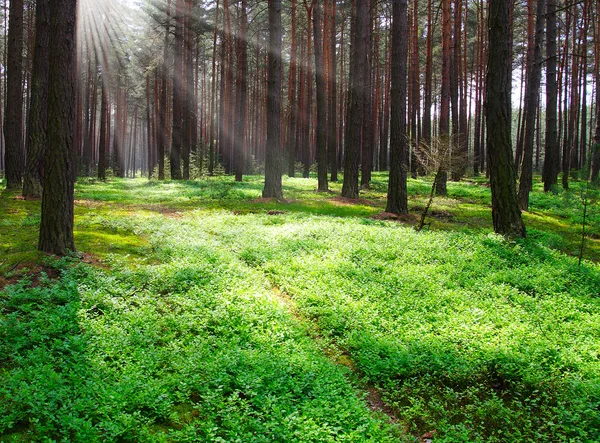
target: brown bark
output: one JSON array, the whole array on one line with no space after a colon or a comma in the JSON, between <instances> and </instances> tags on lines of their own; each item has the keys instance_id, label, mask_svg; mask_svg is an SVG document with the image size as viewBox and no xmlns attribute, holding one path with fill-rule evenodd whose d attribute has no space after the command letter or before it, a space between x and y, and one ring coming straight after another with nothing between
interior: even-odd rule
<instances>
[{"instance_id":1,"label":"brown bark","mask_svg":"<svg viewBox=\"0 0 600 443\"><path fill-rule=\"evenodd\" d=\"M331 182L338 182L337 153L338 146L337 129L337 73L336 50L336 0L331 0L329 11L329 32L330 30L329 42L330 46L329 51L329 88L330 94L329 99L328 122L328 140L327 153L329 166L331 173Z\"/></svg>"},{"instance_id":2,"label":"brown bark","mask_svg":"<svg viewBox=\"0 0 600 443\"><path fill-rule=\"evenodd\" d=\"M7 189L20 189L24 169L23 144L22 132L23 128L23 70L22 66L23 48L23 0L11 0L10 5L10 11L8 35L7 63L6 98L4 130L5 146L5 172L7 183Z\"/></svg>"},{"instance_id":3,"label":"brown bark","mask_svg":"<svg viewBox=\"0 0 600 443\"><path fill-rule=\"evenodd\" d=\"M49 54L50 76L48 102L48 144L44 163L45 169L41 216L40 233L38 247L41 251L62 256L75 249L73 232L74 214L74 186L72 169L73 165L72 149L74 140L75 102L76 91L75 66L75 37L77 0L55 0L49 4L51 20Z\"/></svg>"},{"instance_id":4,"label":"brown bark","mask_svg":"<svg viewBox=\"0 0 600 443\"><path fill-rule=\"evenodd\" d=\"M557 74L557 28L556 5L556 0L546 0L547 4L546 51L547 62L546 67L546 124L545 147L545 155L543 167L543 173L544 191L548 192L556 185L560 168L560 157L559 144L557 130L557 109L558 105L557 98L558 93Z\"/></svg>"},{"instance_id":5,"label":"brown bark","mask_svg":"<svg viewBox=\"0 0 600 443\"><path fill-rule=\"evenodd\" d=\"M42 175L44 150L46 143L49 67L48 53L50 16L48 0L38 0L36 8L36 38L30 96L30 107L28 117L28 123L26 153L27 159L23 183L23 196L27 198L37 198L42 196Z\"/></svg>"},{"instance_id":6,"label":"brown bark","mask_svg":"<svg viewBox=\"0 0 600 443\"><path fill-rule=\"evenodd\" d=\"M182 180L181 163L181 156L184 134L183 120L184 116L183 110L185 97L184 92L183 70L184 60L184 7L183 0L175 0L174 55L173 90L173 112L172 135L172 142L170 156L171 179L176 180Z\"/></svg>"},{"instance_id":7,"label":"brown bark","mask_svg":"<svg viewBox=\"0 0 600 443\"><path fill-rule=\"evenodd\" d=\"M450 138L450 102L451 96L450 87L452 43L451 34L451 0L442 0L442 67L441 90L440 105L439 128L439 134L440 142L444 147L449 146L452 142ZM436 180L436 193L439 195L447 195L447 169L441 168ZM451 149L441 149L442 152L449 152ZM445 159L440 159L441 163Z\"/></svg>"},{"instance_id":8,"label":"brown bark","mask_svg":"<svg viewBox=\"0 0 600 443\"><path fill-rule=\"evenodd\" d=\"M525 229L521 216L515 185L515 175L511 143L511 81L512 58L510 50L510 0L490 0L488 25L489 35L489 47L490 55L488 59L485 106L486 114L488 155L492 196L492 215L495 232L510 237L525 237Z\"/></svg>"},{"instance_id":9,"label":"brown bark","mask_svg":"<svg viewBox=\"0 0 600 443\"><path fill-rule=\"evenodd\" d=\"M591 155L591 165L590 178L593 183L598 183L600 175L600 2L596 1L596 18L597 20L595 28L596 33L595 40L595 80L596 86L595 107L596 125L594 137L594 142Z\"/></svg>"},{"instance_id":10,"label":"brown bark","mask_svg":"<svg viewBox=\"0 0 600 443\"><path fill-rule=\"evenodd\" d=\"M350 62L348 97L348 109L346 123L345 145L344 176L342 195L347 198L357 198L359 193L358 184L358 176L362 136L361 131L364 115L364 109L366 89L366 69L368 45L369 7L369 1L359 1L356 5L353 15L351 35L352 35Z\"/></svg>"},{"instance_id":11,"label":"brown bark","mask_svg":"<svg viewBox=\"0 0 600 443\"><path fill-rule=\"evenodd\" d=\"M267 106L267 143L265 173L265 183L262 196L266 198L283 198L282 183L282 163L280 141L280 126L281 113L280 109L281 89L281 57L282 37L281 14L281 0L269 0L268 8L269 36L268 77Z\"/></svg>"},{"instance_id":12,"label":"brown bark","mask_svg":"<svg viewBox=\"0 0 600 443\"><path fill-rule=\"evenodd\" d=\"M401 214L408 213L407 186L407 171L408 167L406 129L407 72L407 40L403 37L407 31L407 0L393 0L392 45L392 69L391 112L390 174L388 188L388 198L386 212Z\"/></svg>"},{"instance_id":13,"label":"brown bark","mask_svg":"<svg viewBox=\"0 0 600 443\"><path fill-rule=\"evenodd\" d=\"M244 144L245 134L246 112L247 82L247 46L246 37L247 15L247 0L242 0L241 7L241 20L238 37L238 68L237 83L238 87L236 113L236 128L235 147L236 153L235 162L235 177L236 181L242 181L243 168L244 164Z\"/></svg>"},{"instance_id":14,"label":"brown bark","mask_svg":"<svg viewBox=\"0 0 600 443\"><path fill-rule=\"evenodd\" d=\"M316 99L317 102L316 123L316 151L318 174L318 192L328 192L328 186L327 149L326 130L327 116L326 108L324 64L323 57L323 43L321 21L322 10L319 0L315 0L313 4L314 40L315 54Z\"/></svg>"},{"instance_id":15,"label":"brown bark","mask_svg":"<svg viewBox=\"0 0 600 443\"><path fill-rule=\"evenodd\" d=\"M524 133L524 145L521 167L518 195L520 206L522 210L528 210L529 200L529 193L532 188L533 165L534 143L536 118L536 114L539 102L539 92L541 77L542 53L541 46L542 46L545 20L545 0L537 0L533 60L528 73L528 77L526 89L527 93L526 101L527 99Z\"/></svg>"}]
</instances>

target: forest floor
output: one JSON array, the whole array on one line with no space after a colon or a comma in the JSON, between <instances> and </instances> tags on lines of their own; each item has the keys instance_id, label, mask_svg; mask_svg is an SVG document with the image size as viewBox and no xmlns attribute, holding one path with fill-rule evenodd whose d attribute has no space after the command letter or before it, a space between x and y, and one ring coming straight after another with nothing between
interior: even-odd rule
<instances>
[{"instance_id":1,"label":"forest floor","mask_svg":"<svg viewBox=\"0 0 600 443\"><path fill-rule=\"evenodd\" d=\"M583 183L574 183L572 191L545 195L536 181L529 211L524 214L528 238L510 242L492 233L489 189L482 178L449 184L448 197L436 197L424 231L414 230L431 188L430 179L409 180L410 215L393 221L384 213L387 176L375 173L372 189L362 193L359 201L339 198L340 184L331 184L332 193L316 193L316 179L284 179L284 201L261 199L262 178L249 176L240 184L225 176L187 182L160 182L141 179L79 180L76 186L75 235L78 254L59 260L35 252L41 205L0 189L0 442L56 441L215 442L423 442L600 441L600 210L597 191L589 193L584 261L578 265L583 213Z\"/></svg>"}]
</instances>

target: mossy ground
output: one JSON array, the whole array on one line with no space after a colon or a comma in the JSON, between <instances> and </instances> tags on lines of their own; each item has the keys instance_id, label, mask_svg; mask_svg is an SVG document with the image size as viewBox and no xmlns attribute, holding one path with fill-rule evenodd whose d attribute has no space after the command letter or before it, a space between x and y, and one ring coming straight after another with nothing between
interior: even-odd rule
<instances>
[{"instance_id":1,"label":"mossy ground","mask_svg":"<svg viewBox=\"0 0 600 443\"><path fill-rule=\"evenodd\" d=\"M436 199L424 233L413 230L432 183L426 179L409 180L411 216L388 222L377 217L385 208L386 175L375 173L373 185L357 202L339 198L340 184L331 184L332 193L316 193L316 179L284 179L284 201L261 200L262 178L249 176L240 184L225 176L187 182L110 179L107 183L81 179L76 186L75 235L79 256L58 261L35 252L40 202L23 200L5 190L0 197L0 276L0 333L0 440L9 441L411 441L435 429L434 441L600 441L600 214L596 192L589 192L588 230L582 267L577 265L583 212L582 183L568 193L542 194L540 183L535 183L530 212L524 214L529 238L510 243L492 234L489 188L483 178L449 184L449 196ZM377 388L394 419L370 409L365 387Z\"/></svg>"}]
</instances>

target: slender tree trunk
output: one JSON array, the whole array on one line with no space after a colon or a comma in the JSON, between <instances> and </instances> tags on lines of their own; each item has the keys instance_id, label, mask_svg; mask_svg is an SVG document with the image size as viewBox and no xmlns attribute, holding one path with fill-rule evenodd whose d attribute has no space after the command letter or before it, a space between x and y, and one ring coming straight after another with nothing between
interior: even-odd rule
<instances>
[{"instance_id":1,"label":"slender tree trunk","mask_svg":"<svg viewBox=\"0 0 600 443\"><path fill-rule=\"evenodd\" d=\"M216 1L215 26L213 36L212 70L211 83L211 94L210 117L210 127L208 165L208 172L211 177L214 173L215 157L215 141L216 133L215 128L216 122L215 124L216 91L217 79L216 60L217 40L219 24L219 0Z\"/></svg>"},{"instance_id":2,"label":"slender tree trunk","mask_svg":"<svg viewBox=\"0 0 600 443\"><path fill-rule=\"evenodd\" d=\"M167 149L168 139L168 122L167 118L168 106L168 96L167 92L168 88L168 56L171 9L171 0L167 0L165 33L164 40L163 58L161 70L161 76L162 84L160 105L159 122L160 127L159 131L158 150L157 154L158 160L158 180L165 180L165 174L164 170L165 162L165 154Z\"/></svg>"},{"instance_id":3,"label":"slender tree trunk","mask_svg":"<svg viewBox=\"0 0 600 443\"><path fill-rule=\"evenodd\" d=\"M598 183L600 175L600 2L596 0L596 19L597 21L595 27L596 34L595 39L595 85L596 89L595 104L595 112L596 124L594 138L594 144L592 148L591 159L591 166L590 177L592 182Z\"/></svg>"},{"instance_id":4,"label":"slender tree trunk","mask_svg":"<svg viewBox=\"0 0 600 443\"><path fill-rule=\"evenodd\" d=\"M328 118L328 144L327 151L329 167L331 172L331 182L338 182L337 153L338 146L337 131L337 85L336 38L336 0L330 0L330 26L329 30L330 32L329 42L330 46L329 74L329 88L330 92Z\"/></svg>"},{"instance_id":5,"label":"slender tree trunk","mask_svg":"<svg viewBox=\"0 0 600 443\"><path fill-rule=\"evenodd\" d=\"M433 62L432 51L433 23L433 15L432 8L433 0L428 0L427 28L426 51L426 64L425 73L424 96L423 123L423 138L426 144L430 144L432 135L431 111L432 103L432 60Z\"/></svg>"},{"instance_id":6,"label":"slender tree trunk","mask_svg":"<svg viewBox=\"0 0 600 443\"><path fill-rule=\"evenodd\" d=\"M281 114L280 108L281 90L281 57L282 37L281 14L281 0L269 0L268 8L269 36L268 75L267 108L267 145L265 171L265 182L263 193L263 198L283 198L282 183L282 163L280 142Z\"/></svg>"},{"instance_id":7,"label":"slender tree trunk","mask_svg":"<svg viewBox=\"0 0 600 443\"><path fill-rule=\"evenodd\" d=\"M245 134L246 112L247 82L247 43L246 39L247 7L247 0L242 0L241 7L241 21L238 39L238 47L239 57L237 83L239 89L237 95L237 109L236 114L237 118L236 127L236 142L235 147L236 151L235 168L236 181L242 181L243 168L244 164L244 144Z\"/></svg>"},{"instance_id":8,"label":"slender tree trunk","mask_svg":"<svg viewBox=\"0 0 600 443\"><path fill-rule=\"evenodd\" d=\"M547 4L547 16L546 55L547 59L546 78L546 123L545 146L545 155L543 167L543 173L544 191L548 192L556 185L560 168L560 154L557 133L557 97L558 93L557 74L557 30L556 7L556 0L546 0Z\"/></svg>"},{"instance_id":9,"label":"slender tree trunk","mask_svg":"<svg viewBox=\"0 0 600 443\"><path fill-rule=\"evenodd\" d=\"M11 0L8 35L6 97L4 133L5 139L5 160L7 189L17 189L21 187L24 168L23 143L22 131L23 127L23 70L22 66L23 58L23 0Z\"/></svg>"},{"instance_id":10,"label":"slender tree trunk","mask_svg":"<svg viewBox=\"0 0 600 443\"><path fill-rule=\"evenodd\" d=\"M183 68L184 63L183 59L184 53L184 9L183 0L175 0L175 16L174 39L174 61L173 84L173 112L172 141L170 157L171 178L174 180L182 180L181 163L181 157L184 134L183 120L184 116L183 110L185 97L184 95Z\"/></svg>"},{"instance_id":11,"label":"slender tree trunk","mask_svg":"<svg viewBox=\"0 0 600 443\"><path fill-rule=\"evenodd\" d=\"M49 62L50 70L49 77L47 149L44 164L45 168L40 230L38 247L41 251L62 256L75 249L73 232L74 216L74 192L72 147L74 142L75 100L76 96L75 59L76 39L75 41L77 0L53 0L50 4L50 14L51 20L49 50Z\"/></svg>"},{"instance_id":12,"label":"slender tree trunk","mask_svg":"<svg viewBox=\"0 0 600 443\"><path fill-rule=\"evenodd\" d=\"M297 142L298 110L297 91L296 89L298 73L297 64L297 34L296 30L297 26L297 7L296 0L292 0L291 9L291 40L290 63L288 89L289 123L287 144L288 176L294 178L295 172L296 152Z\"/></svg>"},{"instance_id":13,"label":"slender tree trunk","mask_svg":"<svg viewBox=\"0 0 600 443\"><path fill-rule=\"evenodd\" d=\"M316 0L313 4L314 42L315 51L316 97L317 102L316 127L317 136L316 151L318 174L318 192L328 192L328 187L327 148L326 132L327 115L326 106L324 68L323 55L323 43L321 21L321 4Z\"/></svg>"},{"instance_id":14,"label":"slender tree trunk","mask_svg":"<svg viewBox=\"0 0 600 443\"><path fill-rule=\"evenodd\" d=\"M452 142L450 135L450 103L451 95L450 88L452 43L451 34L451 0L442 0L442 68L441 91L440 105L439 128L439 134L440 142L443 147L448 147ZM436 193L439 195L447 195L447 169L442 167L439 174L436 175ZM442 148L443 152L450 152L450 149ZM444 163L447 159L440 159Z\"/></svg>"},{"instance_id":15,"label":"slender tree trunk","mask_svg":"<svg viewBox=\"0 0 600 443\"><path fill-rule=\"evenodd\" d=\"M150 87L150 73L147 73L146 78L146 108L147 150L147 167L148 179L152 179L153 161L152 163L154 146L153 145L152 127L151 118L151 103L150 94L151 96Z\"/></svg>"},{"instance_id":16,"label":"slender tree trunk","mask_svg":"<svg viewBox=\"0 0 600 443\"><path fill-rule=\"evenodd\" d=\"M27 198L37 198L42 196L42 178L44 149L46 145L49 66L48 53L50 16L48 0L38 0L36 8L36 46L34 54L32 79L30 96L31 100L28 118L27 147L26 151L27 159L23 185L23 196Z\"/></svg>"},{"instance_id":17,"label":"slender tree trunk","mask_svg":"<svg viewBox=\"0 0 600 443\"><path fill-rule=\"evenodd\" d=\"M533 61L528 72L528 78L526 87L527 95L524 135L524 145L518 194L521 210L528 210L529 200L529 193L532 188L533 162L535 129L537 108L539 103L539 92L541 77L542 53L542 46L544 30L545 14L545 0L537 0Z\"/></svg>"},{"instance_id":18,"label":"slender tree trunk","mask_svg":"<svg viewBox=\"0 0 600 443\"><path fill-rule=\"evenodd\" d=\"M488 25L489 35L489 52L486 85L486 100L485 104L487 132L488 157L492 197L492 215L495 233L511 237L525 237L525 229L521 216L515 183L515 175L511 143L511 112L512 56L510 50L510 0L490 0Z\"/></svg>"},{"instance_id":19,"label":"slender tree trunk","mask_svg":"<svg viewBox=\"0 0 600 443\"><path fill-rule=\"evenodd\" d=\"M361 132L364 115L365 94L367 93L365 80L368 45L369 7L370 1L359 1L356 5L352 22L352 37L350 61L348 100L348 109L346 125L345 143L344 176L342 195L347 198L357 198L359 193L358 184L358 176L362 136Z\"/></svg>"},{"instance_id":20,"label":"slender tree trunk","mask_svg":"<svg viewBox=\"0 0 600 443\"><path fill-rule=\"evenodd\" d=\"M390 173L388 188L388 198L386 211L391 213L400 214L408 213L407 186L407 171L408 167L406 129L407 72L407 41L405 37L407 30L407 0L393 0L392 43L392 64L391 115Z\"/></svg>"},{"instance_id":21,"label":"slender tree trunk","mask_svg":"<svg viewBox=\"0 0 600 443\"><path fill-rule=\"evenodd\" d=\"M372 48L373 11L372 7L374 2L371 0L361 0L361 3L366 3L368 16L364 46L365 56L364 87L363 99L364 99L362 122L361 169L361 189L367 189L370 187L372 168L373 170L373 130L374 132L372 101L373 94L372 89L372 61L373 57Z\"/></svg>"}]
</instances>

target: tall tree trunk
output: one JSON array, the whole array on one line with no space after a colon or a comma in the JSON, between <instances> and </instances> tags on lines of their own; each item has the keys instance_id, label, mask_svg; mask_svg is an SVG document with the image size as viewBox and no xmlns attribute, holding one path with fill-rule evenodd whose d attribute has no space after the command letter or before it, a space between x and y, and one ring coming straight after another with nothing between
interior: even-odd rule
<instances>
[{"instance_id":1,"label":"tall tree trunk","mask_svg":"<svg viewBox=\"0 0 600 443\"><path fill-rule=\"evenodd\" d=\"M595 83L596 87L595 106L596 107L595 111L596 125L594 137L594 144L592 148L591 159L591 165L590 178L593 183L598 183L600 175L600 2L596 0L596 19L597 21L595 27L596 34L595 39Z\"/></svg>"},{"instance_id":2,"label":"tall tree trunk","mask_svg":"<svg viewBox=\"0 0 600 443\"><path fill-rule=\"evenodd\" d=\"M167 92L168 88L168 48L171 11L171 0L167 0L166 13L166 20L164 42L162 66L161 67L161 78L162 82L159 119L159 135L157 155L158 159L158 180L165 180L165 174L164 170L165 162L165 157L168 141L168 121L167 117L168 105L168 96Z\"/></svg>"},{"instance_id":3,"label":"tall tree trunk","mask_svg":"<svg viewBox=\"0 0 600 443\"><path fill-rule=\"evenodd\" d=\"M342 190L342 196L349 198L357 198L359 193L358 184L358 176L362 136L361 132L363 121L366 89L366 69L368 45L369 7L370 1L358 1L353 14L351 35L352 35L350 62L348 97L348 107L345 140L344 178Z\"/></svg>"},{"instance_id":4,"label":"tall tree trunk","mask_svg":"<svg viewBox=\"0 0 600 443\"><path fill-rule=\"evenodd\" d=\"M315 51L316 97L317 102L316 127L317 136L316 151L318 174L318 192L328 192L328 187L327 148L326 132L327 115L326 106L324 68L323 55L323 43L321 21L321 5L319 0L315 0L313 4L314 42Z\"/></svg>"},{"instance_id":5,"label":"tall tree trunk","mask_svg":"<svg viewBox=\"0 0 600 443\"><path fill-rule=\"evenodd\" d=\"M182 141L182 150L181 152L183 172L182 176L184 180L189 180L190 176L190 157L192 150L192 133L194 125L194 95L195 91L194 66L194 40L192 30L192 2L189 0L184 0L184 51L182 75L183 77L182 85L183 97L183 121L182 128L183 132Z\"/></svg>"},{"instance_id":6,"label":"tall tree trunk","mask_svg":"<svg viewBox=\"0 0 600 443\"><path fill-rule=\"evenodd\" d=\"M42 161L46 144L49 66L48 54L50 17L48 0L38 0L36 7L36 38L30 96L31 100L28 118L27 143L26 150L27 159L23 185L23 196L27 198L37 198L42 196Z\"/></svg>"},{"instance_id":7,"label":"tall tree trunk","mask_svg":"<svg viewBox=\"0 0 600 443\"><path fill-rule=\"evenodd\" d=\"M47 149L44 164L45 168L40 230L38 247L41 251L62 256L75 249L73 232L74 214L74 186L72 170L74 166L72 152L74 133L76 85L75 70L75 41L77 0L53 0L50 4L50 14L51 20L49 50L49 62L50 70L49 77Z\"/></svg>"},{"instance_id":8,"label":"tall tree trunk","mask_svg":"<svg viewBox=\"0 0 600 443\"><path fill-rule=\"evenodd\" d=\"M298 73L297 64L297 34L296 30L297 24L297 7L296 0L292 0L291 9L291 39L290 62L288 89L288 97L289 115L290 113L287 143L288 177L295 177L295 169L297 140L298 113L297 88L296 89Z\"/></svg>"},{"instance_id":9,"label":"tall tree trunk","mask_svg":"<svg viewBox=\"0 0 600 443\"><path fill-rule=\"evenodd\" d=\"M408 213L407 186L407 171L408 167L406 129L407 72L407 41L405 37L407 30L407 0L393 0L392 43L392 64L391 115L390 173L388 188L388 198L386 211L391 213L400 214Z\"/></svg>"},{"instance_id":10,"label":"tall tree trunk","mask_svg":"<svg viewBox=\"0 0 600 443\"><path fill-rule=\"evenodd\" d=\"M329 88L330 92L328 118L328 140L327 153L329 166L331 173L331 182L338 182L337 157L338 142L337 135L337 87L336 38L336 0L331 0L329 13L330 15L329 23L330 27L329 29L330 33L329 40L330 47L329 72Z\"/></svg>"},{"instance_id":11,"label":"tall tree trunk","mask_svg":"<svg viewBox=\"0 0 600 443\"><path fill-rule=\"evenodd\" d=\"M236 181L242 181L243 168L244 164L244 146L245 134L246 112L247 80L247 47L246 34L247 12L247 0L242 0L241 9L241 22L238 37L238 50L239 56L237 82L238 86L237 101L237 108L236 115L237 119L236 126L235 149L236 149L235 168Z\"/></svg>"},{"instance_id":12,"label":"tall tree trunk","mask_svg":"<svg viewBox=\"0 0 600 443\"><path fill-rule=\"evenodd\" d=\"M442 0L442 67L441 90L440 106L439 127L439 138L442 145L441 152L448 153L452 150L449 148L452 142L450 135L450 105L451 93L450 88L452 43L451 32L451 0ZM447 195L447 169L443 165L436 176L436 193L439 195ZM445 158L439 159L440 163L448 162Z\"/></svg>"},{"instance_id":13,"label":"tall tree trunk","mask_svg":"<svg viewBox=\"0 0 600 443\"><path fill-rule=\"evenodd\" d=\"M368 22L367 23L364 47L365 53L364 92L364 99L362 123L361 170L361 189L367 189L370 187L372 168L373 170L373 130L374 132L372 101L373 94L372 89L372 63L373 55L372 48L373 10L374 2L371 0L361 0L361 3L367 3Z\"/></svg>"},{"instance_id":14,"label":"tall tree trunk","mask_svg":"<svg viewBox=\"0 0 600 443\"><path fill-rule=\"evenodd\" d=\"M280 142L281 114L280 106L281 96L281 57L282 37L281 14L281 0L269 0L268 9L269 35L268 78L267 105L267 143L265 173L265 182L263 193L263 198L283 198L282 183L282 163Z\"/></svg>"},{"instance_id":15,"label":"tall tree trunk","mask_svg":"<svg viewBox=\"0 0 600 443\"><path fill-rule=\"evenodd\" d=\"M23 0L11 0L8 35L6 97L4 133L5 137L5 160L7 189L20 189L24 168L23 143L22 131L23 127L23 71L22 67L23 47Z\"/></svg>"},{"instance_id":16,"label":"tall tree trunk","mask_svg":"<svg viewBox=\"0 0 600 443\"><path fill-rule=\"evenodd\" d=\"M107 85L108 79L105 78L105 74L103 71L102 86L101 110L100 123L99 154L98 159L98 180L106 180L106 157L109 152L109 146L110 142L109 139L108 120L109 122L108 113Z\"/></svg>"},{"instance_id":17,"label":"tall tree trunk","mask_svg":"<svg viewBox=\"0 0 600 443\"><path fill-rule=\"evenodd\" d=\"M534 44L534 57L528 75L526 90L528 94L526 98L527 102L526 109L524 135L524 146L522 159L518 194L521 210L528 210L529 200L529 193L532 188L533 162L536 115L539 102L539 91L541 78L542 52L542 47L545 19L545 0L537 0L536 13L536 20Z\"/></svg>"},{"instance_id":18,"label":"tall tree trunk","mask_svg":"<svg viewBox=\"0 0 600 443\"><path fill-rule=\"evenodd\" d=\"M184 34L184 9L183 0L175 0L175 17L174 40L174 61L173 84L173 114L172 141L170 157L171 179L178 180L182 179L181 164L181 154L183 142L183 123L184 90L183 78Z\"/></svg>"},{"instance_id":19,"label":"tall tree trunk","mask_svg":"<svg viewBox=\"0 0 600 443\"><path fill-rule=\"evenodd\" d=\"M488 157L492 198L492 215L495 233L511 237L525 237L525 229L521 216L515 183L515 175L511 143L511 113L512 55L510 51L510 0L490 0L488 24L489 36L489 52L487 73L485 106L486 114Z\"/></svg>"},{"instance_id":20,"label":"tall tree trunk","mask_svg":"<svg viewBox=\"0 0 600 443\"><path fill-rule=\"evenodd\" d=\"M425 72L424 95L423 124L422 122L423 138L426 144L430 144L432 135L431 111L432 103L432 48L433 26L433 17L432 6L433 0L428 0L427 27L426 52L426 65Z\"/></svg>"},{"instance_id":21,"label":"tall tree trunk","mask_svg":"<svg viewBox=\"0 0 600 443\"><path fill-rule=\"evenodd\" d=\"M208 172L211 177L214 173L215 157L215 139L216 135L215 126L216 88L217 82L216 57L218 31L219 25L219 0L216 1L215 24L213 35L212 71L211 82L211 93L210 116L210 129L208 163Z\"/></svg>"},{"instance_id":22,"label":"tall tree trunk","mask_svg":"<svg viewBox=\"0 0 600 443\"><path fill-rule=\"evenodd\" d=\"M547 4L547 31L546 42L547 46L546 51L547 62L546 75L546 123L545 146L545 155L543 167L543 173L544 191L548 192L556 185L560 168L560 154L557 133L557 97L558 93L557 74L557 30L556 7L556 0L546 0Z\"/></svg>"}]
</instances>

